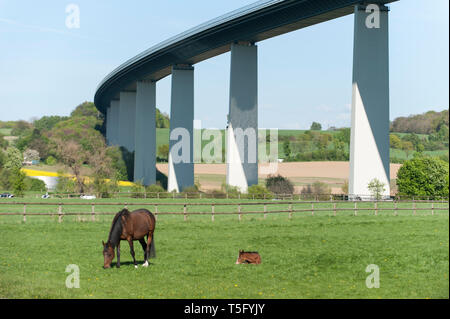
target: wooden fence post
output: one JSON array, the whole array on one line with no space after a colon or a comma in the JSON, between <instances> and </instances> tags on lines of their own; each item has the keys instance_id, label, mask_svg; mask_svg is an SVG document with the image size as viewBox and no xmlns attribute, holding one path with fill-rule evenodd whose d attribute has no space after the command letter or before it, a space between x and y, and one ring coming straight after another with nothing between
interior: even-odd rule
<instances>
[{"instance_id":1,"label":"wooden fence post","mask_svg":"<svg viewBox=\"0 0 450 319\"><path fill-rule=\"evenodd\" d=\"M92 222L95 222L95 205L93 204L92 203L91 212L92 218L91 216Z\"/></svg>"},{"instance_id":2,"label":"wooden fence post","mask_svg":"<svg viewBox=\"0 0 450 319\"><path fill-rule=\"evenodd\" d=\"M62 221L62 204L59 204L58 209L58 222L61 223Z\"/></svg>"},{"instance_id":3,"label":"wooden fence post","mask_svg":"<svg viewBox=\"0 0 450 319\"><path fill-rule=\"evenodd\" d=\"M311 213L313 217L314 215L314 203L312 203L311 206Z\"/></svg>"},{"instance_id":4,"label":"wooden fence post","mask_svg":"<svg viewBox=\"0 0 450 319\"><path fill-rule=\"evenodd\" d=\"M26 220L26 204L24 204L23 215L23 221L25 224Z\"/></svg>"},{"instance_id":5,"label":"wooden fence post","mask_svg":"<svg viewBox=\"0 0 450 319\"><path fill-rule=\"evenodd\" d=\"M155 220L157 220L158 210L158 205L155 205L155 212L154 217L155 215ZM159 193L158 194L159 196Z\"/></svg>"},{"instance_id":6,"label":"wooden fence post","mask_svg":"<svg viewBox=\"0 0 450 319\"><path fill-rule=\"evenodd\" d=\"M414 200L413 202L413 214L415 217L416 213L416 204Z\"/></svg>"},{"instance_id":7,"label":"wooden fence post","mask_svg":"<svg viewBox=\"0 0 450 319\"><path fill-rule=\"evenodd\" d=\"M377 216L378 212L378 204L377 206L378 202L376 201L375 200L374 206L375 212L375 216Z\"/></svg>"},{"instance_id":8,"label":"wooden fence post","mask_svg":"<svg viewBox=\"0 0 450 319\"><path fill-rule=\"evenodd\" d=\"M187 221L187 207L185 203L184 206L183 210L184 216L184 221Z\"/></svg>"},{"instance_id":9,"label":"wooden fence post","mask_svg":"<svg viewBox=\"0 0 450 319\"><path fill-rule=\"evenodd\" d=\"M266 219L267 215L267 206L268 205L264 204L264 219Z\"/></svg>"},{"instance_id":10,"label":"wooden fence post","mask_svg":"<svg viewBox=\"0 0 450 319\"><path fill-rule=\"evenodd\" d=\"M238 204L238 210L239 216L238 214L239 218L239 220L240 222L242 217L241 214L241 206L242 205Z\"/></svg>"},{"instance_id":11,"label":"wooden fence post","mask_svg":"<svg viewBox=\"0 0 450 319\"><path fill-rule=\"evenodd\" d=\"M211 219L212 217L212 221L213 223L215 219L214 215L215 211L215 207L214 204L212 204L211 209L212 214Z\"/></svg>"},{"instance_id":12,"label":"wooden fence post","mask_svg":"<svg viewBox=\"0 0 450 319\"><path fill-rule=\"evenodd\" d=\"M289 204L289 219L292 219L292 204L293 203Z\"/></svg>"}]
</instances>

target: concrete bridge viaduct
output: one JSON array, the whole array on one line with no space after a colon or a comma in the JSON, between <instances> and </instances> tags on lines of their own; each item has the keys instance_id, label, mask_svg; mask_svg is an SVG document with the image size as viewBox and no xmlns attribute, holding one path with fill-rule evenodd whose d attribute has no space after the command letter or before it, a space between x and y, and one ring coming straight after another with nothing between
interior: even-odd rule
<instances>
[{"instance_id":1,"label":"concrete bridge viaduct","mask_svg":"<svg viewBox=\"0 0 450 319\"><path fill-rule=\"evenodd\" d=\"M269 38L354 13L353 91L352 100L349 195L369 194L367 185L374 177L387 185L385 195L389 195L389 90L388 3L396 1L314 0L263 0L234 11L207 22L167 40L143 52L119 66L100 83L95 94L95 105L106 117L106 137L109 145L118 145L135 152L134 179L142 181L144 185L154 184L156 179L156 130L155 125L156 81L172 74L170 122L169 166L168 191L182 191L183 187L194 185L193 140L194 98L194 66L198 63L231 50L230 73L230 90L227 135L227 184L240 187L244 193L249 185L258 183L258 162L249 160L247 154L252 145L245 144L245 137L236 131L258 130L258 81L257 43ZM174 146L183 138L190 140L183 161L173 161L179 150Z\"/></svg>"}]
</instances>

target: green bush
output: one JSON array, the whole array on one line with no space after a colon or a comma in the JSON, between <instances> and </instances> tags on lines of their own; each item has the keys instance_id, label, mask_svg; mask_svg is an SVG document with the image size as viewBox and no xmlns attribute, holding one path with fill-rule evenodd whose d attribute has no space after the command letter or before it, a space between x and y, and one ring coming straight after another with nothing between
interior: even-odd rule
<instances>
[{"instance_id":1,"label":"green bush","mask_svg":"<svg viewBox=\"0 0 450 319\"><path fill-rule=\"evenodd\" d=\"M52 156L48 156L45 162L48 165L52 166L56 164L57 162L56 158Z\"/></svg>"},{"instance_id":2,"label":"green bush","mask_svg":"<svg viewBox=\"0 0 450 319\"><path fill-rule=\"evenodd\" d=\"M280 175L269 175L266 180L266 188L271 192L274 194L293 194L294 190L294 186L293 185L288 178L286 178Z\"/></svg>"},{"instance_id":3,"label":"green bush","mask_svg":"<svg viewBox=\"0 0 450 319\"><path fill-rule=\"evenodd\" d=\"M235 186L228 185L226 184L222 184L222 192L228 195L228 198L233 199L235 199L240 198L241 194L239 187Z\"/></svg>"},{"instance_id":4,"label":"green bush","mask_svg":"<svg viewBox=\"0 0 450 319\"><path fill-rule=\"evenodd\" d=\"M400 197L401 196L425 196L431 199L437 199L449 196L449 164L436 157L431 157L417 153L414 158L405 162L398 172L397 177L397 184Z\"/></svg>"},{"instance_id":5,"label":"green bush","mask_svg":"<svg viewBox=\"0 0 450 319\"><path fill-rule=\"evenodd\" d=\"M31 191L36 191L41 192L46 191L46 185L44 181L35 178L27 177L25 178L26 190Z\"/></svg>"},{"instance_id":6,"label":"green bush","mask_svg":"<svg viewBox=\"0 0 450 319\"><path fill-rule=\"evenodd\" d=\"M265 187L260 185L253 185L249 187L248 186L247 196L248 198L261 199L272 199L273 197L272 193Z\"/></svg>"},{"instance_id":7,"label":"green bush","mask_svg":"<svg viewBox=\"0 0 450 319\"><path fill-rule=\"evenodd\" d=\"M150 185L145 188L147 198L158 198L158 194L159 196L159 198L165 198L167 197L167 193L163 187L159 185L155 184L154 185Z\"/></svg>"}]
</instances>

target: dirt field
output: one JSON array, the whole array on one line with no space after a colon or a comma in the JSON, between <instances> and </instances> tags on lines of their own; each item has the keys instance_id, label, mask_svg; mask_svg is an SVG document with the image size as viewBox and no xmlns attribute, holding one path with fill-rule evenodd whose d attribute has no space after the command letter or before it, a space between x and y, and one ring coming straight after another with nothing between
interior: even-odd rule
<instances>
[{"instance_id":1,"label":"dirt field","mask_svg":"<svg viewBox=\"0 0 450 319\"><path fill-rule=\"evenodd\" d=\"M279 163L277 173L290 179L296 187L296 191L301 191L302 186L319 181L329 184L333 193L340 193L344 181L348 179L349 173L349 162L290 162L288 163ZM196 181L200 183L202 190L220 189L222 183L225 183L226 177L226 164L195 164L194 172ZM396 179L398 170L402 164L390 164L390 176L391 180ZM168 170L167 164L157 164L157 168L167 176ZM267 175L260 174L260 179L265 179ZM264 165L260 165L260 173L261 169Z\"/></svg>"}]
</instances>

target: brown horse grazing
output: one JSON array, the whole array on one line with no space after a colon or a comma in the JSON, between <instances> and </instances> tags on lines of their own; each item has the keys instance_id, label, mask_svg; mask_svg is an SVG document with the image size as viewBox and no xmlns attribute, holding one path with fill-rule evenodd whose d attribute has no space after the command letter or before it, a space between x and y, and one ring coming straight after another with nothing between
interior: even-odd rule
<instances>
[{"instance_id":1,"label":"brown horse grazing","mask_svg":"<svg viewBox=\"0 0 450 319\"><path fill-rule=\"evenodd\" d=\"M111 267L111 263L115 256L114 251L117 246L117 267L120 268L120 240L127 240L129 244L131 253L135 267L137 267L133 245L133 240L138 240L142 246L144 253L144 257L145 261L143 265L144 267L148 267L148 257L156 258L154 239L153 235L155 227L155 217L151 212L145 209L139 209L131 212L126 209L123 209L114 216L108 240L105 244L102 240L103 247L104 263L104 269ZM147 236L147 242L146 244L144 237Z\"/></svg>"}]
</instances>

